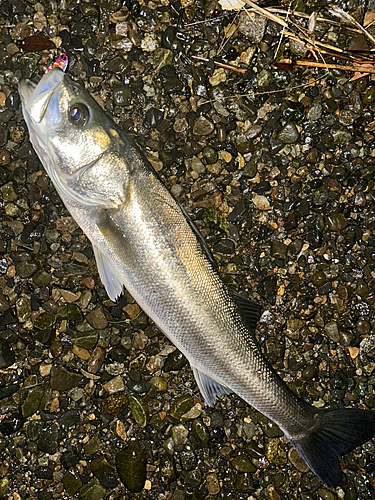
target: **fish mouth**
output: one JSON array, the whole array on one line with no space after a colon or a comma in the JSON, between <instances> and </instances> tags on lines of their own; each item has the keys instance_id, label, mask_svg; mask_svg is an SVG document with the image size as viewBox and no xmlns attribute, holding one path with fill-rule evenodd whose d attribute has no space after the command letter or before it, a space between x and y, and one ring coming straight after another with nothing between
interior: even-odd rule
<instances>
[{"instance_id":1,"label":"fish mouth","mask_svg":"<svg viewBox=\"0 0 375 500\"><path fill-rule=\"evenodd\" d=\"M60 86L65 74L60 68L56 67L46 73L37 84L28 79L20 81L19 88L19 94L20 94L24 110L34 122L39 123L43 120L44 116L53 96Z\"/></svg>"}]
</instances>

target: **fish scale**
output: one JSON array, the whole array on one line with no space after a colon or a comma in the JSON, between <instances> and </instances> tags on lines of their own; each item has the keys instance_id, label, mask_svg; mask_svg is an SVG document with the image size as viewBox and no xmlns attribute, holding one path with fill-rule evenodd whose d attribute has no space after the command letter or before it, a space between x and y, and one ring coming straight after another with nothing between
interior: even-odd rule
<instances>
[{"instance_id":1,"label":"fish scale","mask_svg":"<svg viewBox=\"0 0 375 500\"><path fill-rule=\"evenodd\" d=\"M237 296L226 287L202 238L187 215L159 180L149 163L133 142L103 111L87 92L65 75L60 67L53 65L37 85L27 81L19 83L23 114L29 130L30 140L68 210L91 241L101 279L110 298L116 301L125 287L154 322L189 360L199 388L207 404L214 405L217 397L234 392L277 424L313 471L329 486L337 486L343 478L338 457L373 437L375 430L374 412L354 409L318 409L297 398L264 358L254 336L254 327L259 317L260 307Z\"/></svg>"}]
</instances>

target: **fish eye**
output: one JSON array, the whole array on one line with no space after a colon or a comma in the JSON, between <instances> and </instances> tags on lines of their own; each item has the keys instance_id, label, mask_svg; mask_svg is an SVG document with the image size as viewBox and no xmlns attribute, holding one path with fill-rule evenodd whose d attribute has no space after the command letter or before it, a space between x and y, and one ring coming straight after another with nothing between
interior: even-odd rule
<instances>
[{"instance_id":1,"label":"fish eye","mask_svg":"<svg viewBox=\"0 0 375 500\"><path fill-rule=\"evenodd\" d=\"M77 104L72 105L69 110L69 121L73 124L77 126L81 127L87 124L90 115L89 110L87 106L81 103L77 103Z\"/></svg>"}]
</instances>

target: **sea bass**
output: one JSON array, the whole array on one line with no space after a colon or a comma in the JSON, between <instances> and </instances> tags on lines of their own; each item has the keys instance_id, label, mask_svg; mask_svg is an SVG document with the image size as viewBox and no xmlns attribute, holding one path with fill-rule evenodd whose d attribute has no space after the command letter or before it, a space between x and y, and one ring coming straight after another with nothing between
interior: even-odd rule
<instances>
[{"instance_id":1,"label":"sea bass","mask_svg":"<svg viewBox=\"0 0 375 500\"><path fill-rule=\"evenodd\" d=\"M232 391L277 424L309 466L326 485L332 487L340 483L342 474L338 457L370 439L375 433L374 413L366 410L352 409L317 409L297 398L263 357L254 334L261 307L246 300L229 290L221 278L203 239L188 216L160 181L147 160L134 143L104 112L89 94L58 67L53 67L37 85L28 80L22 81L19 86L24 117L28 127L31 142L66 207L92 243L100 277L110 298L115 301L126 288L140 306L189 361L201 393L207 404L213 406L217 398Z\"/></svg>"}]
</instances>

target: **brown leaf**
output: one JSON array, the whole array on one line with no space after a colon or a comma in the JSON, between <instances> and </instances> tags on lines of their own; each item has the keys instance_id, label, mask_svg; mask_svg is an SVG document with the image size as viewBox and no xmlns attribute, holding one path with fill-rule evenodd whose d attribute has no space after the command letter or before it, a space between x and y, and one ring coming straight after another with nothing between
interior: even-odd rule
<instances>
[{"instance_id":1,"label":"brown leaf","mask_svg":"<svg viewBox=\"0 0 375 500\"><path fill-rule=\"evenodd\" d=\"M33 36L26 37L23 41L22 47L25 51L30 52L40 52L42 51L56 48L54 42L49 39L39 35L31 35Z\"/></svg>"}]
</instances>

